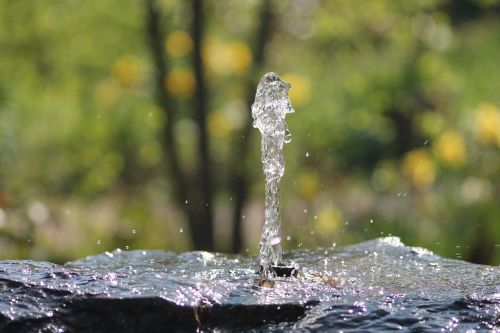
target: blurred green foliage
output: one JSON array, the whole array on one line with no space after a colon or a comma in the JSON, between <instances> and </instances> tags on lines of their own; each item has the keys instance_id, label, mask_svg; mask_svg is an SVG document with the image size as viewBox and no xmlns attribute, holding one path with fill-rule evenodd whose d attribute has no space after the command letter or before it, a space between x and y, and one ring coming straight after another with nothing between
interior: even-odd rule
<instances>
[{"instance_id":1,"label":"blurred green foliage","mask_svg":"<svg viewBox=\"0 0 500 333\"><path fill-rule=\"evenodd\" d=\"M410 245L427 247L440 255L500 265L500 96L500 26L499 1L389 0L347 0L325 1L288 0L271 2L275 21L266 50L265 69L275 71L292 84L291 96L296 112L286 118L294 140L285 147L287 167L281 188L285 248L325 246L348 243L394 234ZM185 218L173 201L160 142L161 129L168 121L154 100L154 79L145 26L145 2L133 0L70 0L28 1L0 0L0 255L4 258L30 257L60 261L117 248L166 248L179 251L190 249ZM216 182L223 183L231 153L231 136L249 120L250 108L243 97L253 56L249 44L258 22L259 1L205 1L207 24L203 49L210 100L208 126ZM193 47L189 34L190 8L182 1L159 1L165 20L165 51L171 58L164 88L179 98L182 118L174 127L184 167L191 169L197 133L186 102L194 94L195 80L188 60ZM253 136L250 150L252 195L245 208L244 225L247 252L256 253L263 219L263 188L258 135ZM216 195L216 242L218 250L227 250L232 195L219 186Z\"/></svg>"}]
</instances>

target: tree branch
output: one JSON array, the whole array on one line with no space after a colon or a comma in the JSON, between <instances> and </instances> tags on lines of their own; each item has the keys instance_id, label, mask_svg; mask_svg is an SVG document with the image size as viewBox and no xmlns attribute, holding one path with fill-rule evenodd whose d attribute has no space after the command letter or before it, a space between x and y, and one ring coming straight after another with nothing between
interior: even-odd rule
<instances>
[{"instance_id":1,"label":"tree branch","mask_svg":"<svg viewBox=\"0 0 500 333\"><path fill-rule=\"evenodd\" d=\"M164 155L167 159L169 163L170 178L173 183L174 191L174 197L181 206L187 195L187 186L185 177L180 166L179 158L177 148L175 144L173 128L176 114L176 110L168 95L164 87L164 79L166 76L166 57L163 46L163 37L160 26L160 14L158 10L156 0L147 0L147 35L149 42L149 46L153 60L155 72L156 94L158 103L167 119L165 127L163 129L161 142Z\"/></svg>"}]
</instances>

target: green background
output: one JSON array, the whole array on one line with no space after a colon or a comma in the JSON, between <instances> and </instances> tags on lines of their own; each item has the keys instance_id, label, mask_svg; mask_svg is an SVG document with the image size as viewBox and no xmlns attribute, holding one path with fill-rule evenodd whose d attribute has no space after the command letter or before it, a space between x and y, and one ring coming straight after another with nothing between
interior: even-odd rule
<instances>
[{"instance_id":1,"label":"green background","mask_svg":"<svg viewBox=\"0 0 500 333\"><path fill-rule=\"evenodd\" d=\"M283 248L343 245L388 235L400 236L406 244L428 248L442 256L496 265L500 264L500 6L498 1L391 0L271 1L267 13L273 17L264 39L255 39L262 24L261 0L204 1L202 56L207 92L207 126L213 183L214 251L231 251L233 195L226 183L234 158L244 158L250 192L243 209L243 253L257 254L263 215L263 181L257 129L243 153L233 148L251 114L245 91L264 73L273 70L293 85L290 94L296 112L286 117L293 141L285 147L286 171L282 183ZM118 248L129 249L158 248L180 251L193 249L184 209L174 198L168 160L162 150L162 136L170 114L159 106L147 26L147 0L50 0L44 1L0 0L0 257L63 261ZM188 177L195 168L199 130L192 111L196 88L193 66L192 14L190 1L159 1L155 4L160 16L166 69L164 88L175 103L178 115L172 127L182 168ZM256 66L255 42L264 48L264 59Z\"/></svg>"}]
</instances>

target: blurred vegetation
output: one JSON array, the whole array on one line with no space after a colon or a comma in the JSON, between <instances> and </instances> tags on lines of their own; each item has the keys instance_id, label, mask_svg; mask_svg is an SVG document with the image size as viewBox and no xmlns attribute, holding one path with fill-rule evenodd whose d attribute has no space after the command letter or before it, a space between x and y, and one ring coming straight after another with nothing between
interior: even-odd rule
<instances>
[{"instance_id":1,"label":"blurred vegetation","mask_svg":"<svg viewBox=\"0 0 500 333\"><path fill-rule=\"evenodd\" d=\"M0 0L0 257L5 258L36 258L59 262L120 247L125 248L162 248L179 251L195 248L256 253L263 219L263 184L258 133L250 125L250 104L257 79L266 71L275 71L293 85L290 93L296 112L286 118L294 139L285 148L287 165L282 184L283 239L285 248L341 245L388 235L400 236L406 244L428 248L441 255L481 263L500 264L500 3L495 0L333 0L234 1L116 0L60 0L38 1Z\"/></svg>"}]
</instances>

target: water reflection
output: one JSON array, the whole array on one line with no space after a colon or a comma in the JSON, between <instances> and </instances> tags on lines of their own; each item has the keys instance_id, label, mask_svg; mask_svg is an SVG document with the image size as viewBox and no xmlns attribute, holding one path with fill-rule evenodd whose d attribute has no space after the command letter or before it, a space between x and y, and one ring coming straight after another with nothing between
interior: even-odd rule
<instances>
[{"instance_id":1,"label":"water reflection","mask_svg":"<svg viewBox=\"0 0 500 333\"><path fill-rule=\"evenodd\" d=\"M300 329L315 331L330 329L376 331L402 328L421 330L457 329L461 331L472 329L498 329L498 317L500 313L500 268L473 264L462 261L442 258L424 249L405 247L397 237L387 237L351 246L313 250L295 250L284 255L301 265L301 274L296 278L276 278L271 285L259 287L256 281L258 276L254 269L255 258L199 252L177 254L161 251L116 251L72 262L62 266L43 262L21 261L4 261L0 263L0 280L16 281L27 288L1 289L0 313L9 320L30 317L48 317L57 321L57 309L67 302L63 299L72 293L96 299L158 299L171 302L172 306L211 309L210 315L224 310L223 318L229 319L246 311L253 314L244 324L254 331L286 331ZM37 291L36 304L30 297ZM219 322L210 319L214 326Z\"/></svg>"}]
</instances>

